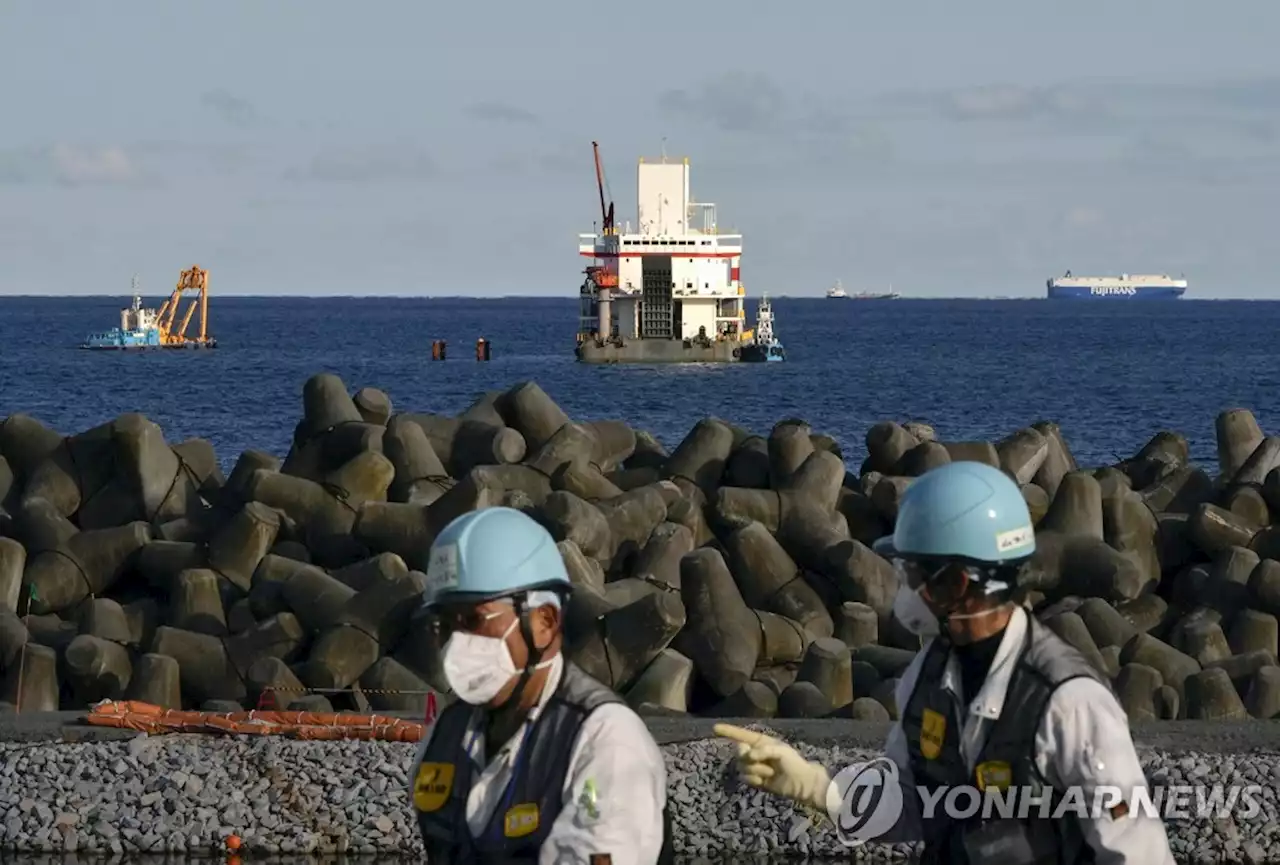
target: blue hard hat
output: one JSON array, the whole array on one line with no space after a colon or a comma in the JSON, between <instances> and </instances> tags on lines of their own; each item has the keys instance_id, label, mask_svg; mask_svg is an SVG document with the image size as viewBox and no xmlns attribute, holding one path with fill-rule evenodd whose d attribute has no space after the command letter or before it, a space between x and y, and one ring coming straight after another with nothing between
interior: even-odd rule
<instances>
[{"instance_id":1,"label":"blue hard hat","mask_svg":"<svg viewBox=\"0 0 1280 865\"><path fill-rule=\"evenodd\" d=\"M1004 472L983 463L958 461L930 470L910 483L902 495L893 534L874 542L875 551L889 557L962 559L979 563L1000 564L1017 562L1031 556L1036 550L1033 522L1019 486Z\"/></svg>"},{"instance_id":2,"label":"blue hard hat","mask_svg":"<svg viewBox=\"0 0 1280 865\"><path fill-rule=\"evenodd\" d=\"M436 538L430 550L425 597L426 606L444 603L478 603L536 590L570 591L572 587L563 560L552 536L544 527L521 511L507 507L489 507L462 515L450 522Z\"/></svg>"}]
</instances>

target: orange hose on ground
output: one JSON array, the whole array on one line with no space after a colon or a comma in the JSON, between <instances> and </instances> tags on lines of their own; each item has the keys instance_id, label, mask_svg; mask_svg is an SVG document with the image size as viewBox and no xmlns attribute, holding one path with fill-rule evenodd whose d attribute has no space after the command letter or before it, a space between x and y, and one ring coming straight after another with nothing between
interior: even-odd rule
<instances>
[{"instance_id":1,"label":"orange hose on ground","mask_svg":"<svg viewBox=\"0 0 1280 865\"><path fill-rule=\"evenodd\" d=\"M136 701L103 701L92 708L86 719L90 725L130 729L152 734L171 732L276 735L309 740L338 740L347 739L410 742L420 741L426 724L384 716L294 711L252 711L225 713L174 710Z\"/></svg>"}]
</instances>

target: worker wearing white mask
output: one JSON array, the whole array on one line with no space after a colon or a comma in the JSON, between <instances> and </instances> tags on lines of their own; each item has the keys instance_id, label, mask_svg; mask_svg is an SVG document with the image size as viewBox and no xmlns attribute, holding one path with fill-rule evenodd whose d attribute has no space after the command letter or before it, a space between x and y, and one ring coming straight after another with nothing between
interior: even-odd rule
<instances>
[{"instance_id":1,"label":"worker wearing white mask","mask_svg":"<svg viewBox=\"0 0 1280 865\"><path fill-rule=\"evenodd\" d=\"M1011 600L1019 573L1036 548L1032 521L1019 487L1007 474L984 464L960 461L932 470L911 483L902 497L893 535L876 542L875 550L893 561L901 578L894 616L927 641L897 683L896 698L901 717L891 728L885 750L899 779L901 811L882 823L887 831L865 840L926 842L921 861L930 865L1122 865L1174 865L1163 821L1131 809L1123 798L1106 807L1106 794L1146 787L1125 714L1105 679L1084 657ZM739 742L739 771L748 783L843 818L842 796L823 766L806 760L779 739L728 725L717 725L717 733ZM989 790L1042 790L1050 807L1021 818L984 810L965 818L938 809L926 820L922 803L950 789ZM1072 792L1082 796L1082 807L1058 808Z\"/></svg>"},{"instance_id":2,"label":"worker wearing white mask","mask_svg":"<svg viewBox=\"0 0 1280 865\"><path fill-rule=\"evenodd\" d=\"M562 607L572 587L554 539L542 526L518 510L494 506L464 515L449 523L433 544L429 558L427 600L444 639L443 672L459 700L446 708L422 741L411 777L412 802L430 865L481 865L487 863L542 865L652 865L672 862L664 758L641 718L614 692L562 657Z\"/></svg>"}]
</instances>

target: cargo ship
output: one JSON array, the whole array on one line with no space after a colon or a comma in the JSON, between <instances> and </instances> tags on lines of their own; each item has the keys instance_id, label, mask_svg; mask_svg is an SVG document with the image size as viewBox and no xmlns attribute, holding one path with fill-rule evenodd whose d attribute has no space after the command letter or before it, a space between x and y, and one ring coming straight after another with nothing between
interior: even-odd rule
<instances>
[{"instance_id":1,"label":"cargo ship","mask_svg":"<svg viewBox=\"0 0 1280 865\"><path fill-rule=\"evenodd\" d=\"M1175 300L1182 297L1187 290L1188 284L1185 278L1174 279L1166 275L1132 274L1122 274L1118 277L1074 277L1069 269L1063 277L1048 279L1047 284L1047 299L1119 299L1142 300Z\"/></svg>"},{"instance_id":2,"label":"cargo ship","mask_svg":"<svg viewBox=\"0 0 1280 865\"><path fill-rule=\"evenodd\" d=\"M743 348L752 343L745 327L745 290L741 281L742 235L718 228L715 204L695 201L690 193L690 167L688 158L639 159L637 175L637 223L634 232L629 222L620 227L615 223L613 201L606 201L606 181L598 143L592 142L601 215L600 232L579 235L579 256L592 260L580 289L580 309L575 354L578 361L591 364L640 363L740 362Z\"/></svg>"},{"instance_id":3,"label":"cargo ship","mask_svg":"<svg viewBox=\"0 0 1280 865\"><path fill-rule=\"evenodd\" d=\"M79 347L86 350L111 350L118 351L162 349L217 348L217 340L208 333L208 296L207 292L208 272L194 265L191 269L182 271L175 290L158 311L143 307L136 274L132 281L133 298L130 306L121 309L119 326L106 331L90 334ZM187 291L197 291L199 296L193 298L180 322L176 318L182 294ZM198 305L200 311L199 336L187 337L185 332Z\"/></svg>"},{"instance_id":4,"label":"cargo ship","mask_svg":"<svg viewBox=\"0 0 1280 865\"><path fill-rule=\"evenodd\" d=\"M900 299L901 295L893 290L891 285L888 291L884 292L877 292L863 291L850 295L851 299L860 300L895 300Z\"/></svg>"},{"instance_id":5,"label":"cargo ship","mask_svg":"<svg viewBox=\"0 0 1280 865\"><path fill-rule=\"evenodd\" d=\"M878 300L891 300L900 298L900 294L892 290L892 285L887 292L878 292L862 291L850 295L844 289L840 280L837 280L834 286L828 289L825 296L830 299Z\"/></svg>"}]
</instances>

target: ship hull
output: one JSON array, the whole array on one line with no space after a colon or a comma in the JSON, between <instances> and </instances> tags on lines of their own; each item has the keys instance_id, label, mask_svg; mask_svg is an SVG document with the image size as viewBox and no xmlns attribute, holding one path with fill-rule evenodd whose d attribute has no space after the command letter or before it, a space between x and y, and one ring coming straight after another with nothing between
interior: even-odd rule
<instances>
[{"instance_id":1,"label":"ship hull","mask_svg":"<svg viewBox=\"0 0 1280 865\"><path fill-rule=\"evenodd\" d=\"M769 346L753 343L742 346L740 358L741 362L750 363L773 362L781 362L785 360L785 349L780 345Z\"/></svg>"},{"instance_id":2,"label":"ship hull","mask_svg":"<svg viewBox=\"0 0 1280 865\"><path fill-rule=\"evenodd\" d=\"M1047 299L1056 300L1176 300L1184 295L1186 288L1179 286L1075 286L1051 285L1047 288Z\"/></svg>"},{"instance_id":3,"label":"ship hull","mask_svg":"<svg viewBox=\"0 0 1280 865\"><path fill-rule=\"evenodd\" d=\"M162 343L157 330L141 331L124 331L114 329L107 332L93 335L78 347L83 350L100 351L136 351L217 348L216 340L211 339L204 344L194 341L186 341L174 343Z\"/></svg>"},{"instance_id":4,"label":"ship hull","mask_svg":"<svg viewBox=\"0 0 1280 865\"><path fill-rule=\"evenodd\" d=\"M575 352L578 362L595 364L733 363L741 360L741 344L724 341L718 341L703 345L692 341L660 339L642 339L638 340L621 340L605 343L594 341L584 341L577 346Z\"/></svg>"},{"instance_id":5,"label":"ship hull","mask_svg":"<svg viewBox=\"0 0 1280 865\"><path fill-rule=\"evenodd\" d=\"M82 350L99 351L145 351L210 350L218 348L216 343L201 344L195 343L165 344L107 344L85 344L78 347Z\"/></svg>"},{"instance_id":6,"label":"ship hull","mask_svg":"<svg viewBox=\"0 0 1280 865\"><path fill-rule=\"evenodd\" d=\"M154 329L140 330L124 330L114 328L108 331L91 335L80 347L87 350L113 350L136 351L162 348L158 331Z\"/></svg>"}]
</instances>

